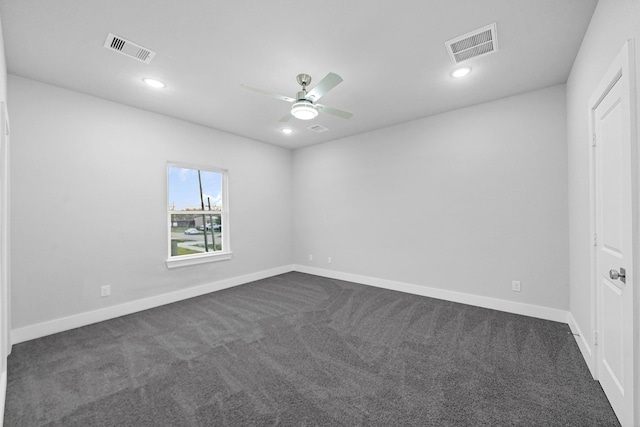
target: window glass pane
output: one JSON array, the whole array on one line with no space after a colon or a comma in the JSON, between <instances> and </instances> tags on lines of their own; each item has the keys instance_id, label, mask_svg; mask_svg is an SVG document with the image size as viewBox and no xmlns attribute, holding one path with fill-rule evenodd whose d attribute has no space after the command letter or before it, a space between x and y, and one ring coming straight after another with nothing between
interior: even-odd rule
<instances>
[{"instance_id":1,"label":"window glass pane","mask_svg":"<svg viewBox=\"0 0 640 427\"><path fill-rule=\"evenodd\" d=\"M199 214L191 214L181 213L179 214L171 214L170 224L171 234L171 256L178 256L196 254L208 252L213 252L222 250L222 240L221 215L213 213Z\"/></svg>"},{"instance_id":2,"label":"window glass pane","mask_svg":"<svg viewBox=\"0 0 640 427\"><path fill-rule=\"evenodd\" d=\"M187 211L196 210L207 210L222 211L222 173L209 171L169 166L169 210Z\"/></svg>"}]
</instances>

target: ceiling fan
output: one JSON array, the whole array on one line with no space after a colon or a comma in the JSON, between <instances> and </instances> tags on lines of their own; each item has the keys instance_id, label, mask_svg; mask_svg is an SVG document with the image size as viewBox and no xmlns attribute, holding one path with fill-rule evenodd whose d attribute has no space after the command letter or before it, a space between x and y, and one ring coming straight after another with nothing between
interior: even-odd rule
<instances>
[{"instance_id":1,"label":"ceiling fan","mask_svg":"<svg viewBox=\"0 0 640 427\"><path fill-rule=\"evenodd\" d=\"M311 77L307 74L299 74L296 81L302 86L302 90L298 92L296 98L289 97L270 92L255 88L242 84L241 87L288 102L293 104L290 111L278 121L283 122L288 121L293 116L302 120L309 120L314 118L321 112L333 115L341 118L348 119L352 117L353 113L316 103L319 99L344 80L339 75L330 72L312 89L308 93L306 88L311 82Z\"/></svg>"}]
</instances>

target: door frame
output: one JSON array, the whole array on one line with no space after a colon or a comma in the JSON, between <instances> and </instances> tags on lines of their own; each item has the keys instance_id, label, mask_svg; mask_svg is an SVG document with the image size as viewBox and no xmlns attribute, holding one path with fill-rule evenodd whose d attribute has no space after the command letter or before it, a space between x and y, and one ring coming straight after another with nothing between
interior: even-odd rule
<instances>
[{"instance_id":1,"label":"door frame","mask_svg":"<svg viewBox=\"0 0 640 427\"><path fill-rule=\"evenodd\" d=\"M588 115L589 131L588 135L589 159L590 229L589 239L591 243L590 259L591 267L590 275L591 279L590 287L591 299L591 338L586 340L591 346L589 365L594 379L598 380L600 376L598 365L599 350L597 346L597 334L601 326L598 318L597 265L597 247L596 238L597 224L596 212L597 206L596 187L595 130L595 110L611 89L622 76L626 76L628 80L627 85L630 111L631 167L630 183L632 196L631 206L632 230L632 247L633 255L631 259L632 279L628 284L633 289L633 345L634 357L632 393L635 401L631 409L632 425L640 420L640 292L639 286L640 280L640 216L639 212L640 192L640 179L638 171L640 163L640 152L638 148L638 127L640 120L637 109L638 95L636 88L637 83L634 39L629 39L624 45L600 81L588 102Z\"/></svg>"}]
</instances>

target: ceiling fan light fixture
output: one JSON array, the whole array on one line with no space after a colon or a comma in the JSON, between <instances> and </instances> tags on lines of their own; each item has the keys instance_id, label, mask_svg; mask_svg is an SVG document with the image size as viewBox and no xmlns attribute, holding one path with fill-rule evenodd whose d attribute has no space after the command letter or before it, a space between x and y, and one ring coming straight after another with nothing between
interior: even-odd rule
<instances>
[{"instance_id":1,"label":"ceiling fan light fixture","mask_svg":"<svg viewBox=\"0 0 640 427\"><path fill-rule=\"evenodd\" d=\"M291 114L295 117L301 120L309 120L315 118L318 114L316 107L310 102L305 100L301 100L293 104L291 110Z\"/></svg>"}]
</instances>

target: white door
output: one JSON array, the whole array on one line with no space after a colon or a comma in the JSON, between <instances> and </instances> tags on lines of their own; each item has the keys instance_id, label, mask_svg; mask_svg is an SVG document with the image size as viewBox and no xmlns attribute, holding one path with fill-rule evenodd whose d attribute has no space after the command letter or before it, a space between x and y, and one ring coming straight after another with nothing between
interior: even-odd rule
<instances>
[{"instance_id":1,"label":"white door","mask_svg":"<svg viewBox=\"0 0 640 427\"><path fill-rule=\"evenodd\" d=\"M632 103L636 96L631 94L632 77L629 58L633 55L628 43L607 73L590 101L590 105L595 191L594 222L595 227L596 305L597 309L596 362L597 376L612 406L623 426L634 426L634 380L634 336L633 271L632 186L632 168L635 164L632 142L635 138L632 131Z\"/></svg>"}]
</instances>

